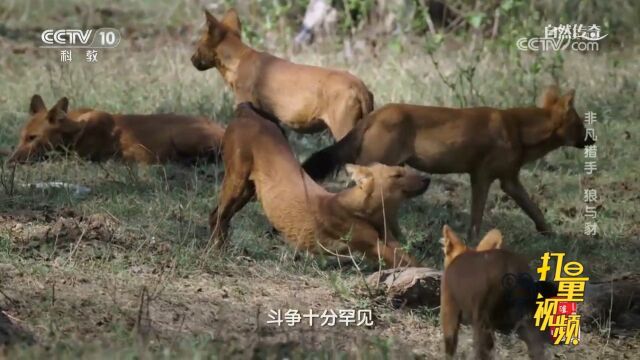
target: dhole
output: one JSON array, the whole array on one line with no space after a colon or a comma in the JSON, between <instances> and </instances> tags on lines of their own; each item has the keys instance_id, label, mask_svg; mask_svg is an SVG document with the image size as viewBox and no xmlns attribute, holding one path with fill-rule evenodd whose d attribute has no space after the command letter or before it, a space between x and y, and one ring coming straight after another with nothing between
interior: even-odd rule
<instances>
[{"instance_id":1,"label":"dhole","mask_svg":"<svg viewBox=\"0 0 640 360\"><path fill-rule=\"evenodd\" d=\"M169 160L192 161L198 158L217 158L221 140L224 134L224 128L206 118L166 114L140 115L117 115L85 108L68 111L69 103L67 97L62 98L48 111L40 95L33 95L30 105L31 118L21 131L19 144L8 162L23 162L39 160L46 156L48 151L64 149L75 152L81 157L94 161L100 161L112 158L121 158L127 161L142 163L151 163L164 162Z\"/></svg>"},{"instance_id":2,"label":"dhole","mask_svg":"<svg viewBox=\"0 0 640 360\"><path fill-rule=\"evenodd\" d=\"M201 71L216 67L224 80L234 93L236 104L251 102L256 108L273 115L288 126L299 132L316 132L328 127L334 138L339 139L352 129L356 122L373 109L373 97L361 80L345 71L295 64L267 53L254 50L243 43L241 39L241 25L238 15L234 9L229 9L220 22L205 9L207 26L200 39L196 50L191 59L194 66Z\"/></svg>"},{"instance_id":3,"label":"dhole","mask_svg":"<svg viewBox=\"0 0 640 360\"><path fill-rule=\"evenodd\" d=\"M475 250L468 248L446 224L443 229L444 272L441 285L441 322L447 358L451 358L456 351L459 326L461 322L471 323L473 330L475 358L484 359L489 357L493 348L493 331L497 330L506 333L515 330L527 346L530 357L534 359L544 359L544 344L549 338L535 327L533 317L538 292L544 297L555 296L557 290L552 283L541 281L534 282L526 260L515 253L502 249L502 234L496 228L487 233Z\"/></svg>"},{"instance_id":4,"label":"dhole","mask_svg":"<svg viewBox=\"0 0 640 360\"><path fill-rule=\"evenodd\" d=\"M389 104L378 109L367 116L342 140L312 155L302 166L316 180L324 178L345 163L367 164L373 162L379 162L390 165L407 164L417 169L431 173L470 173L472 195L470 237L477 238L479 234L485 205L490 186L495 179L500 180L502 190L514 200L533 221L540 232L551 232L542 212L529 196L519 179L519 173L522 166L561 146L574 146L579 148L596 143L591 137L587 137L583 122L574 107L574 90L560 97L556 88L550 88L544 93L542 107L516 108L503 110L492 108L476 108L458 109L398 104Z\"/></svg>"},{"instance_id":5,"label":"dhole","mask_svg":"<svg viewBox=\"0 0 640 360\"><path fill-rule=\"evenodd\" d=\"M237 107L235 117L226 130L222 150L225 172L217 208L210 214L210 226L216 247L224 246L231 218L256 194L269 221L295 249L317 253L328 252L346 255L352 249L376 261L383 259L387 266L418 265L417 261L403 251L384 219L394 215L397 208L403 200L422 194L428 187L429 179L409 168L387 166L378 164L369 167L349 166L357 185L337 193L330 193L307 176L296 159L287 141L276 124L260 116L250 104L244 103Z\"/></svg>"}]
</instances>

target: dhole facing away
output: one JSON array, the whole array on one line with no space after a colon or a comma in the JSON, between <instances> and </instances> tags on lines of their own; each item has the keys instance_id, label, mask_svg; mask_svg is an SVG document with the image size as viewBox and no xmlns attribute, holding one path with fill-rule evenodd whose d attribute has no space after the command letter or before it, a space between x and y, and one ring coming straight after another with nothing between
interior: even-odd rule
<instances>
[{"instance_id":1,"label":"dhole facing away","mask_svg":"<svg viewBox=\"0 0 640 360\"><path fill-rule=\"evenodd\" d=\"M593 139L587 136L583 122L574 107L574 90L561 97L556 87L546 90L541 108L515 108L503 110L492 108L476 108L458 109L397 104L386 105L371 113L340 141L312 155L302 166L313 179L322 179L346 163L367 164L375 161L390 165L407 164L417 169L431 173L470 173L472 195L470 237L478 238L485 206L490 185L499 178L502 190L512 198L533 221L539 232L551 232L542 212L532 200L519 180L520 169L526 163L534 160L561 146L574 146L580 148L596 143Z\"/></svg>"},{"instance_id":2,"label":"dhole facing away","mask_svg":"<svg viewBox=\"0 0 640 360\"><path fill-rule=\"evenodd\" d=\"M21 132L19 144L8 161L19 163L40 160L53 150L66 150L76 152L80 157L95 161L100 161L112 158L121 158L127 161L142 163L159 163L171 160L191 162L199 158L207 158L218 159L219 150L224 131L223 127L205 118L167 114L139 115L117 115L85 108L68 111L69 103L66 97L62 98L48 111L40 95L33 95L30 106L31 117Z\"/></svg>"},{"instance_id":3,"label":"dhole facing away","mask_svg":"<svg viewBox=\"0 0 640 360\"><path fill-rule=\"evenodd\" d=\"M530 358L537 359L544 359L544 345L549 339L547 333L539 331L535 326L533 316L538 292L544 297L556 296L557 290L552 283L541 281L534 281L527 262L523 257L502 248L502 234L496 228L487 233L475 250L467 247L446 224L443 229L444 272L441 284L441 299L440 316L447 358L453 357L457 344L460 322L471 323L473 331L475 359L489 359L494 345L493 335L494 329L506 333L515 330L527 346Z\"/></svg>"},{"instance_id":4,"label":"dhole facing away","mask_svg":"<svg viewBox=\"0 0 640 360\"><path fill-rule=\"evenodd\" d=\"M207 25L200 39L196 50L191 59L193 66L202 71L216 67L225 81L235 94L235 103L251 102L256 108L274 116L293 129L300 132L317 132L328 127L334 138L340 139L365 115L373 110L373 96L361 80L345 71L295 64L267 53L254 50L243 43L241 39L241 25L238 15L234 9L229 9L220 22L205 9Z\"/></svg>"},{"instance_id":5,"label":"dhole facing away","mask_svg":"<svg viewBox=\"0 0 640 360\"><path fill-rule=\"evenodd\" d=\"M210 216L210 226L216 247L222 247L227 239L229 224L234 214L257 194L266 216L274 227L283 234L287 242L298 250L319 253L327 251L334 254L347 255L352 250L362 253L374 261L384 260L387 266L413 266L419 264L414 258L404 252L384 219L394 215L401 201L425 193L430 180L411 168L386 166L379 163L369 167L352 166L348 167L357 185L337 193L330 193L311 179L302 169L287 141L276 124L260 116L249 103L243 103L237 107L235 117L226 130L222 150L225 172L218 204Z\"/></svg>"}]
</instances>

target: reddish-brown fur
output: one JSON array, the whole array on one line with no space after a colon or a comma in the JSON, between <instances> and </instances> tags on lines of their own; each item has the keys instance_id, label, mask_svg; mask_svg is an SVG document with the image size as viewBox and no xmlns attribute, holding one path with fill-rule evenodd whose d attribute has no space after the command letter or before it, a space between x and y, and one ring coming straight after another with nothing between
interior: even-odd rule
<instances>
[{"instance_id":1,"label":"reddish-brown fur","mask_svg":"<svg viewBox=\"0 0 640 360\"><path fill-rule=\"evenodd\" d=\"M334 137L340 139L365 115L373 110L373 97L362 81L345 71L295 64L267 53L254 50L243 43L241 39L241 25L236 10L230 9L220 22L205 9L207 26L191 59L194 66L201 71L216 67L225 81L234 92L236 104L250 102L259 109L273 115L288 126L299 132L316 132L328 127Z\"/></svg>"},{"instance_id":2,"label":"reddish-brown fur","mask_svg":"<svg viewBox=\"0 0 640 360\"><path fill-rule=\"evenodd\" d=\"M489 232L480 242L475 250L468 248L446 224L443 229L444 261L445 268L441 285L441 323L444 340L446 357L451 358L455 354L459 327L462 322L471 323L473 329L475 356L476 360L490 358L494 343L493 334L494 330L505 332L516 330L519 336L526 342L530 357L534 359L544 359L544 335L535 327L531 311L531 307L535 301L535 295L518 304L510 303L507 296L514 296L518 290L510 290L505 286L505 277L512 275L531 274L526 260L520 256L502 248L502 234L496 229Z\"/></svg>"},{"instance_id":3,"label":"reddish-brown fur","mask_svg":"<svg viewBox=\"0 0 640 360\"><path fill-rule=\"evenodd\" d=\"M377 109L360 122L345 138L333 145L316 153L305 162L303 167L315 179L321 179L344 163L367 164L371 162L379 162L390 165L407 164L417 169L432 173L470 173L472 195L470 237L479 236L484 209L490 186L494 180L499 179L503 191L513 199L535 223L537 229L542 232L551 232L542 212L529 196L519 179L520 168L526 163L534 160L561 146L573 146L581 148L594 143L593 139L585 137L585 128L573 105L574 95L573 90L560 98L556 88L551 88L545 94L542 108L516 108L503 110L492 108L478 108L458 109L399 104L390 104Z\"/></svg>"},{"instance_id":4,"label":"reddish-brown fur","mask_svg":"<svg viewBox=\"0 0 640 360\"><path fill-rule=\"evenodd\" d=\"M223 156L225 167L225 174L217 206L210 216L211 235L219 248L224 245L231 219L247 202L257 194L267 218L292 246L299 250L320 253L327 251L343 255L349 254L349 250L362 253L373 260L383 259L387 266L419 265L417 261L402 250L392 231L382 215L384 210L387 219L394 214L402 200L422 194L428 187L429 180L412 169L400 167L391 167L379 164L368 167L350 167L357 186L335 193L330 193L307 176L296 159L286 139L274 123L258 115L249 104L239 104L234 120L228 126L223 143Z\"/></svg>"},{"instance_id":5,"label":"reddish-brown fur","mask_svg":"<svg viewBox=\"0 0 640 360\"><path fill-rule=\"evenodd\" d=\"M33 95L30 107L31 118L21 131L19 144L9 160L11 162L26 162L41 159L49 150L64 149L77 153L80 157L95 161L100 161L112 158L120 158L126 161L149 164L170 161L192 161L198 158L217 158L224 131L223 127L205 118L170 114L136 115L117 115L91 109L82 109L68 110L68 100L62 97L54 107L47 110L40 95Z\"/></svg>"}]
</instances>

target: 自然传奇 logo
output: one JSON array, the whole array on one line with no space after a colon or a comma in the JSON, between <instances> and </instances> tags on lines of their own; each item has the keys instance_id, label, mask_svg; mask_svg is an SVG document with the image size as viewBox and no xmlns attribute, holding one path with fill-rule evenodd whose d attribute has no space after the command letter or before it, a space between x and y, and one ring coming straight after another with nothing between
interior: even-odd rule
<instances>
[{"instance_id":1,"label":"\u81ea\u7136\u4f20\u5947 logo","mask_svg":"<svg viewBox=\"0 0 640 360\"><path fill-rule=\"evenodd\" d=\"M516 41L516 45L519 50L526 51L557 51L570 49L577 51L599 51L599 41L608 36L608 34L601 35L601 27L595 24L589 25L575 24L557 25L547 25L545 28L545 33L544 37L530 37L532 38L522 37Z\"/></svg>"}]
</instances>

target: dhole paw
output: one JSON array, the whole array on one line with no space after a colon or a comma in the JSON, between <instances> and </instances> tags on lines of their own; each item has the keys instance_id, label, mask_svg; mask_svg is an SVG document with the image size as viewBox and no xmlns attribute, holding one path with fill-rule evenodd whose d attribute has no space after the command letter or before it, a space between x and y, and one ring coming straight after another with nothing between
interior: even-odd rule
<instances>
[{"instance_id":1,"label":"dhole paw","mask_svg":"<svg viewBox=\"0 0 640 360\"><path fill-rule=\"evenodd\" d=\"M555 232L549 226L545 225L546 226L536 227L536 228L539 233L546 236L551 236L555 235Z\"/></svg>"},{"instance_id":2,"label":"dhole paw","mask_svg":"<svg viewBox=\"0 0 640 360\"><path fill-rule=\"evenodd\" d=\"M228 246L227 241L220 237L212 237L210 243L210 247L218 252L223 252L227 250Z\"/></svg>"}]
</instances>

